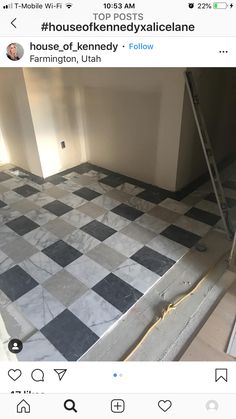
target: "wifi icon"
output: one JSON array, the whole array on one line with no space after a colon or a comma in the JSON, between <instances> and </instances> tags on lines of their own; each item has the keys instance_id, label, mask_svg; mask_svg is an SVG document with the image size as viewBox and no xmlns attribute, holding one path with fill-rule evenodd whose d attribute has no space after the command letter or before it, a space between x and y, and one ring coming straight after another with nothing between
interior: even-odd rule
<instances>
[{"instance_id":1,"label":"wifi icon","mask_svg":"<svg viewBox=\"0 0 236 419\"><path fill-rule=\"evenodd\" d=\"M66 7L69 9L74 5L71 3L66 3Z\"/></svg>"}]
</instances>

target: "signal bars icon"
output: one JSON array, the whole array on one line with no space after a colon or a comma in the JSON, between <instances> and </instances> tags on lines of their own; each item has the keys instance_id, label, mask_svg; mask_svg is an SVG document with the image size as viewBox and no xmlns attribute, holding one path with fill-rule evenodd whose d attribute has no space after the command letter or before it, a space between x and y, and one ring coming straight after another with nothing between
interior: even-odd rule
<instances>
[{"instance_id":1,"label":"signal bars icon","mask_svg":"<svg viewBox=\"0 0 236 419\"><path fill-rule=\"evenodd\" d=\"M9 3L11 4L7 4L3 5L3 9L9 9L13 8L13 3Z\"/></svg>"},{"instance_id":2,"label":"signal bars icon","mask_svg":"<svg viewBox=\"0 0 236 419\"><path fill-rule=\"evenodd\" d=\"M71 3L66 3L66 7L69 9L74 5Z\"/></svg>"}]
</instances>

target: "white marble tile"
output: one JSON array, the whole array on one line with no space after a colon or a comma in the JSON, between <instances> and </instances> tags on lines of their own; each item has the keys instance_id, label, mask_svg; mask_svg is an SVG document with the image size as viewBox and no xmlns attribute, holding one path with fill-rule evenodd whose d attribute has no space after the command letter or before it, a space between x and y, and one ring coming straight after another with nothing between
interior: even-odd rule
<instances>
[{"instance_id":1,"label":"white marble tile","mask_svg":"<svg viewBox=\"0 0 236 419\"><path fill-rule=\"evenodd\" d=\"M14 231L5 225L0 227L0 247L2 247L8 243L9 243L13 241L19 237Z\"/></svg>"},{"instance_id":2,"label":"white marble tile","mask_svg":"<svg viewBox=\"0 0 236 419\"><path fill-rule=\"evenodd\" d=\"M125 202L132 207L137 209L143 212L147 212L149 211L157 205L142 199L135 196L134 198L134 196L127 200L129 201Z\"/></svg>"},{"instance_id":3,"label":"white marble tile","mask_svg":"<svg viewBox=\"0 0 236 419\"><path fill-rule=\"evenodd\" d=\"M83 295L88 289L86 286L73 276L67 271L63 270L54 275L44 282L43 287L67 307L70 305Z\"/></svg>"},{"instance_id":4,"label":"white marble tile","mask_svg":"<svg viewBox=\"0 0 236 419\"><path fill-rule=\"evenodd\" d=\"M44 337L42 333L38 332L29 338L24 342L24 350L17 355L17 359L20 361L36 362L41 361L45 362L48 361L56 362L57 361L67 361L58 350Z\"/></svg>"},{"instance_id":5,"label":"white marble tile","mask_svg":"<svg viewBox=\"0 0 236 419\"><path fill-rule=\"evenodd\" d=\"M110 273L110 272L97 263L92 260L85 255L83 255L75 261L68 265L65 269L66 270L72 274L73 276L77 278L87 286L91 288L99 282Z\"/></svg>"},{"instance_id":6,"label":"white marble tile","mask_svg":"<svg viewBox=\"0 0 236 419\"><path fill-rule=\"evenodd\" d=\"M93 218L93 219L97 218L108 211L92 202L88 202L88 203L81 206L78 209L80 212L85 214Z\"/></svg>"},{"instance_id":7,"label":"white marble tile","mask_svg":"<svg viewBox=\"0 0 236 419\"><path fill-rule=\"evenodd\" d=\"M158 234L161 232L171 224L155 217L151 216L147 214L142 215L142 216L135 220L135 222L144 227Z\"/></svg>"},{"instance_id":8,"label":"white marble tile","mask_svg":"<svg viewBox=\"0 0 236 419\"><path fill-rule=\"evenodd\" d=\"M122 313L92 290L89 290L81 297L69 307L69 310L76 316L85 324L95 333L100 337L121 317Z\"/></svg>"},{"instance_id":9,"label":"white marble tile","mask_svg":"<svg viewBox=\"0 0 236 419\"><path fill-rule=\"evenodd\" d=\"M75 178L79 176L80 175L76 172L73 171L63 176L64 178L69 180Z\"/></svg>"},{"instance_id":10,"label":"white marble tile","mask_svg":"<svg viewBox=\"0 0 236 419\"><path fill-rule=\"evenodd\" d=\"M49 189L53 187L51 186L55 186L51 184L53 183L47 182L46 182L41 185L37 185L37 187L39 190L39 191L43 192L48 190Z\"/></svg>"},{"instance_id":11,"label":"white marble tile","mask_svg":"<svg viewBox=\"0 0 236 419\"><path fill-rule=\"evenodd\" d=\"M11 179L9 179L7 180L2 182L3 186L7 188L8 189L14 189L21 186L25 185L26 181L16 177L15 177Z\"/></svg>"},{"instance_id":12,"label":"white marble tile","mask_svg":"<svg viewBox=\"0 0 236 419\"><path fill-rule=\"evenodd\" d=\"M161 254L162 254L168 257L173 260L177 261L189 251L189 248L188 248L161 235L159 235L156 237L146 245L149 247Z\"/></svg>"},{"instance_id":13,"label":"white marble tile","mask_svg":"<svg viewBox=\"0 0 236 419\"><path fill-rule=\"evenodd\" d=\"M28 241L31 244L36 247L40 250L44 249L59 240L59 238L55 235L41 227L40 227L24 235L24 239Z\"/></svg>"},{"instance_id":14,"label":"white marble tile","mask_svg":"<svg viewBox=\"0 0 236 419\"><path fill-rule=\"evenodd\" d=\"M52 187L48 188L46 192L47 194L55 199L59 199L65 196L66 195L68 195L67 191L66 191L62 189L56 187L58 186L50 186Z\"/></svg>"},{"instance_id":15,"label":"white marble tile","mask_svg":"<svg viewBox=\"0 0 236 419\"><path fill-rule=\"evenodd\" d=\"M93 203L108 210L111 210L121 204L120 203L120 202L113 199L105 195L102 195L92 200Z\"/></svg>"},{"instance_id":16,"label":"white marble tile","mask_svg":"<svg viewBox=\"0 0 236 419\"><path fill-rule=\"evenodd\" d=\"M130 221L112 212L108 212L97 218L97 220L110 227L113 228L118 231L124 228L130 224Z\"/></svg>"},{"instance_id":17,"label":"white marble tile","mask_svg":"<svg viewBox=\"0 0 236 419\"><path fill-rule=\"evenodd\" d=\"M76 226L74 227L80 228L85 225L94 220L93 219L87 215L82 213L75 209L73 209L73 210L65 214L61 217L60 218L67 222L71 225Z\"/></svg>"},{"instance_id":18,"label":"white marble tile","mask_svg":"<svg viewBox=\"0 0 236 419\"><path fill-rule=\"evenodd\" d=\"M37 253L37 248L36 248L27 242L24 238L20 237L18 237L18 238L2 247L2 251L17 264Z\"/></svg>"},{"instance_id":19,"label":"white marble tile","mask_svg":"<svg viewBox=\"0 0 236 419\"><path fill-rule=\"evenodd\" d=\"M192 218L186 216L182 216L177 220L173 223L173 224L188 231L198 235L202 237L213 227L209 225L201 222Z\"/></svg>"},{"instance_id":20,"label":"white marble tile","mask_svg":"<svg viewBox=\"0 0 236 419\"><path fill-rule=\"evenodd\" d=\"M17 304L15 302L7 305L5 307L1 312L2 319L9 335L10 336L19 338L20 340L24 340L29 336L33 334L36 330L34 325L27 319L21 311Z\"/></svg>"},{"instance_id":21,"label":"white marble tile","mask_svg":"<svg viewBox=\"0 0 236 419\"><path fill-rule=\"evenodd\" d=\"M7 188L2 185L2 181L0 184L0 193L6 192L9 190Z\"/></svg>"},{"instance_id":22,"label":"white marble tile","mask_svg":"<svg viewBox=\"0 0 236 419\"><path fill-rule=\"evenodd\" d=\"M12 303L11 302L11 301L4 292L0 290L0 314L6 306Z\"/></svg>"},{"instance_id":23,"label":"white marble tile","mask_svg":"<svg viewBox=\"0 0 236 419\"><path fill-rule=\"evenodd\" d=\"M144 191L145 190L135 185L129 183L125 183L121 185L120 185L115 189L117 189L121 191L125 192L131 195L135 196L140 193Z\"/></svg>"},{"instance_id":24,"label":"white marble tile","mask_svg":"<svg viewBox=\"0 0 236 419\"><path fill-rule=\"evenodd\" d=\"M80 186L73 179L70 179L56 186L59 188L67 191L68 193L71 192L71 193L81 188L80 187Z\"/></svg>"},{"instance_id":25,"label":"white marble tile","mask_svg":"<svg viewBox=\"0 0 236 419\"><path fill-rule=\"evenodd\" d=\"M43 327L56 317L60 313L65 310L65 306L56 299L45 289L39 285L18 299L16 302L17 305L26 318L30 320L30 321L37 329L41 329Z\"/></svg>"},{"instance_id":26,"label":"white marble tile","mask_svg":"<svg viewBox=\"0 0 236 419\"><path fill-rule=\"evenodd\" d=\"M95 183L90 185L89 184L89 189L93 190L101 194L104 194L112 190L113 188L109 185L108 185L101 183Z\"/></svg>"},{"instance_id":27,"label":"white marble tile","mask_svg":"<svg viewBox=\"0 0 236 419\"><path fill-rule=\"evenodd\" d=\"M134 222L133 222L128 225L128 226L121 230L121 233L143 244L144 245L152 240L156 235L153 231L149 230L138 224Z\"/></svg>"},{"instance_id":28,"label":"white marble tile","mask_svg":"<svg viewBox=\"0 0 236 419\"><path fill-rule=\"evenodd\" d=\"M166 198L166 199L162 201L159 205L175 212L180 213L178 214L183 214L187 212L190 208L189 206L184 203L180 201L175 200L170 198Z\"/></svg>"},{"instance_id":29,"label":"white marble tile","mask_svg":"<svg viewBox=\"0 0 236 419\"><path fill-rule=\"evenodd\" d=\"M144 293L151 287L159 280L160 276L154 273L132 260L129 259L113 271L114 274L141 292Z\"/></svg>"},{"instance_id":30,"label":"white marble tile","mask_svg":"<svg viewBox=\"0 0 236 419\"><path fill-rule=\"evenodd\" d=\"M29 218L36 223L41 226L58 217L55 216L55 215L48 211L47 212L44 208L40 208L31 211L27 213L27 218Z\"/></svg>"},{"instance_id":31,"label":"white marble tile","mask_svg":"<svg viewBox=\"0 0 236 419\"><path fill-rule=\"evenodd\" d=\"M22 215L19 211L13 210L12 210L8 207L2 207L0 211L0 225L3 224L4 224L12 220L21 216Z\"/></svg>"},{"instance_id":32,"label":"white marble tile","mask_svg":"<svg viewBox=\"0 0 236 419\"><path fill-rule=\"evenodd\" d=\"M101 242L88 234L80 230L75 230L74 232L68 235L64 238L64 241L83 253L85 253L97 246Z\"/></svg>"},{"instance_id":33,"label":"white marble tile","mask_svg":"<svg viewBox=\"0 0 236 419\"><path fill-rule=\"evenodd\" d=\"M103 243L101 243L93 249L87 253L88 258L89 257L110 271L111 271L117 267L122 263L123 263L126 258L125 256L108 246Z\"/></svg>"},{"instance_id":34,"label":"white marble tile","mask_svg":"<svg viewBox=\"0 0 236 419\"><path fill-rule=\"evenodd\" d=\"M44 192L40 192L35 194L34 194L28 197L28 199L32 201L37 205L41 207L42 207L47 204L55 200L56 199L49 196L45 193Z\"/></svg>"},{"instance_id":35,"label":"white marble tile","mask_svg":"<svg viewBox=\"0 0 236 419\"><path fill-rule=\"evenodd\" d=\"M11 204L11 208L18 211L22 214L26 214L31 211L37 209L39 209L39 207L31 201L26 198L24 198L15 203Z\"/></svg>"},{"instance_id":36,"label":"white marble tile","mask_svg":"<svg viewBox=\"0 0 236 419\"><path fill-rule=\"evenodd\" d=\"M18 178L19 177L23 177L23 179L28 179L29 177L30 176L26 173L18 169L11 169L7 171L9 174L13 176Z\"/></svg>"},{"instance_id":37,"label":"white marble tile","mask_svg":"<svg viewBox=\"0 0 236 419\"><path fill-rule=\"evenodd\" d=\"M3 252L0 249L0 274L6 271L12 267L13 267L15 263L14 262L12 259Z\"/></svg>"},{"instance_id":38,"label":"white marble tile","mask_svg":"<svg viewBox=\"0 0 236 419\"><path fill-rule=\"evenodd\" d=\"M17 193L13 191L6 191L8 192L4 192L0 193L0 200L4 202L9 205L10 204L14 203L22 199L23 197Z\"/></svg>"},{"instance_id":39,"label":"white marble tile","mask_svg":"<svg viewBox=\"0 0 236 419\"><path fill-rule=\"evenodd\" d=\"M55 274L63 268L57 264L52 260L42 253L40 252L27 259L19 264L19 266L23 269L37 281L37 282L42 283L51 276Z\"/></svg>"},{"instance_id":40,"label":"white marble tile","mask_svg":"<svg viewBox=\"0 0 236 419\"><path fill-rule=\"evenodd\" d=\"M99 172L98 172L94 170L91 170L85 174L90 177L95 181L100 181L98 180L102 179L107 176L106 174Z\"/></svg>"},{"instance_id":41,"label":"white marble tile","mask_svg":"<svg viewBox=\"0 0 236 419\"><path fill-rule=\"evenodd\" d=\"M134 240L123 234L119 232L117 232L104 241L104 243L113 249L117 250L117 251L126 256L129 257L135 253L144 246L143 245L143 244Z\"/></svg>"},{"instance_id":42,"label":"white marble tile","mask_svg":"<svg viewBox=\"0 0 236 419\"><path fill-rule=\"evenodd\" d=\"M70 193L61 198L58 198L59 201L65 203L67 205L71 206L73 208L77 208L82 205L88 202L84 199L83 198L71 193Z\"/></svg>"},{"instance_id":43,"label":"white marble tile","mask_svg":"<svg viewBox=\"0 0 236 419\"><path fill-rule=\"evenodd\" d=\"M88 186L95 183L97 181L90 176L87 176L87 174L81 174L83 175L78 175L75 179L74 177L74 182L78 184L79 185L84 186Z\"/></svg>"}]
</instances>

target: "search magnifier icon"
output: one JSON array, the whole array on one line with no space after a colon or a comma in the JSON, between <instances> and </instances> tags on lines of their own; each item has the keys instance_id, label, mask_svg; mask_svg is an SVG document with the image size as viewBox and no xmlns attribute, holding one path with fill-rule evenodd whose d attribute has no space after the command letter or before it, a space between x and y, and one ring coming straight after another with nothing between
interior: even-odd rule
<instances>
[{"instance_id":1,"label":"search magnifier icon","mask_svg":"<svg viewBox=\"0 0 236 419\"><path fill-rule=\"evenodd\" d=\"M64 403L64 408L68 411L75 411L73 412L77 413L77 411L75 407L75 401L71 399L67 399Z\"/></svg>"}]
</instances>

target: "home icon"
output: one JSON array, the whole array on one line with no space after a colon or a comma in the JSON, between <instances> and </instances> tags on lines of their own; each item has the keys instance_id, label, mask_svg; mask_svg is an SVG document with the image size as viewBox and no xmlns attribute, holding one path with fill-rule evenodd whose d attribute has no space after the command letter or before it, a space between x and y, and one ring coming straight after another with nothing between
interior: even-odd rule
<instances>
[{"instance_id":1,"label":"home icon","mask_svg":"<svg viewBox=\"0 0 236 419\"><path fill-rule=\"evenodd\" d=\"M17 413L30 413L30 405L23 399L17 406Z\"/></svg>"}]
</instances>

